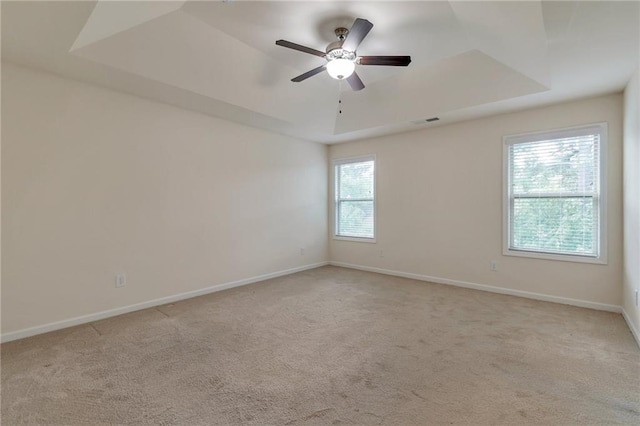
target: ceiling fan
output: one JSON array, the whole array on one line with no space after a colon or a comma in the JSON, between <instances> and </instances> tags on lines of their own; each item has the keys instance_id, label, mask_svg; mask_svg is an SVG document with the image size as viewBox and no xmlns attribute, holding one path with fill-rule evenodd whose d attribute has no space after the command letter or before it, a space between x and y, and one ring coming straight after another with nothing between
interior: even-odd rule
<instances>
[{"instance_id":1,"label":"ceiling fan","mask_svg":"<svg viewBox=\"0 0 640 426\"><path fill-rule=\"evenodd\" d=\"M355 65L407 66L411 63L411 56L357 56L355 51L374 25L366 19L357 18L350 29L341 27L334 30L338 40L329 44L326 49L326 53L318 50L284 40L277 40L276 45L285 47L318 56L326 59L327 63L298 76L292 79L293 82L300 82L325 70L335 79L341 80L346 79L350 86L355 91L362 90L365 86L355 71Z\"/></svg>"}]
</instances>

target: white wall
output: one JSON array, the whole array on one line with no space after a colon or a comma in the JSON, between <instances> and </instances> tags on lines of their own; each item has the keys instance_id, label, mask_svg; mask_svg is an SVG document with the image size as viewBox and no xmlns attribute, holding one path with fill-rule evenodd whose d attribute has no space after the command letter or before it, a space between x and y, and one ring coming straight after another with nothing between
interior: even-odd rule
<instances>
[{"instance_id":1,"label":"white wall","mask_svg":"<svg viewBox=\"0 0 640 426\"><path fill-rule=\"evenodd\" d=\"M283 136L8 64L2 63L2 334L17 334L26 329L234 281L332 260L339 262L610 305L622 305L622 96L612 95L414 132L331 146L324 146ZM608 204L608 266L502 256L502 135L608 121L609 125ZM327 159L374 153L377 157L377 244L330 240L327 256ZM638 183L638 74L625 92L625 184L625 233L627 237L624 307L638 329L640 318L630 291L640 284L639 255L640 191ZM114 289L114 274L126 271L128 286ZM498 260L498 272L489 271L490 260Z\"/></svg>"},{"instance_id":2,"label":"white wall","mask_svg":"<svg viewBox=\"0 0 640 426\"><path fill-rule=\"evenodd\" d=\"M2 335L55 322L221 284L327 261L327 146L298 140L5 63L2 67ZM125 271L129 284L117 290L114 285L114 274Z\"/></svg>"},{"instance_id":3,"label":"white wall","mask_svg":"<svg viewBox=\"0 0 640 426\"><path fill-rule=\"evenodd\" d=\"M640 308L636 305L635 291L640 290L640 122L639 117L640 111L639 107L640 89L640 72L638 69L624 91L624 163L623 167L624 173L624 193L623 204L624 226L624 261L623 284L623 300L622 304L625 316L640 344Z\"/></svg>"},{"instance_id":4,"label":"white wall","mask_svg":"<svg viewBox=\"0 0 640 426\"><path fill-rule=\"evenodd\" d=\"M590 302L586 306L604 304L603 308L614 308L621 305L622 259L621 166L622 132L622 96L618 94L497 116L414 132L330 146L330 159L369 154L376 154L377 192L377 244L330 240L330 261L450 280ZM594 123L603 121L609 123L608 156L608 265L602 265L543 260L502 255L502 152L504 135ZM498 272L489 271L491 260L498 261ZM385 257L379 257L382 248Z\"/></svg>"}]
</instances>

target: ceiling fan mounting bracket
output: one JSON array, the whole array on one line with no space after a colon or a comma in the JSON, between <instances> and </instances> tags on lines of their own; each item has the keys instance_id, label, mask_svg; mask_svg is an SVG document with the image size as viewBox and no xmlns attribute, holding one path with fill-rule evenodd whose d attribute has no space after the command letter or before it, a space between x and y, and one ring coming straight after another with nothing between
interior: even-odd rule
<instances>
[{"instance_id":1,"label":"ceiling fan mounting bracket","mask_svg":"<svg viewBox=\"0 0 640 426\"><path fill-rule=\"evenodd\" d=\"M349 31L348 29L343 27L338 27L340 28L336 28L334 32L336 36L340 41L344 41Z\"/></svg>"}]
</instances>

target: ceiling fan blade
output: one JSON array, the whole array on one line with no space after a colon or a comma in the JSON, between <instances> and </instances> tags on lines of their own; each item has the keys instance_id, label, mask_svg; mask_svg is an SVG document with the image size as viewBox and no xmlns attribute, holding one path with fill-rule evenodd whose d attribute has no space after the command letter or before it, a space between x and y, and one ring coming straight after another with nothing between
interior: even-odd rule
<instances>
[{"instance_id":1,"label":"ceiling fan blade","mask_svg":"<svg viewBox=\"0 0 640 426\"><path fill-rule=\"evenodd\" d=\"M304 46L284 40L277 40L276 45L285 47L314 55L321 57L325 57L326 53L315 49Z\"/></svg>"},{"instance_id":2,"label":"ceiling fan blade","mask_svg":"<svg viewBox=\"0 0 640 426\"><path fill-rule=\"evenodd\" d=\"M357 63L360 65L369 65L392 66L408 66L411 62L411 56L362 56L358 58Z\"/></svg>"},{"instance_id":3,"label":"ceiling fan blade","mask_svg":"<svg viewBox=\"0 0 640 426\"><path fill-rule=\"evenodd\" d=\"M318 67L307 72L296 77L291 80L293 82L300 82L317 74L325 70L326 69L326 65L321 65L323 66Z\"/></svg>"},{"instance_id":4,"label":"ceiling fan blade","mask_svg":"<svg viewBox=\"0 0 640 426\"><path fill-rule=\"evenodd\" d=\"M359 77L355 71L347 78L347 81L353 90L356 91L362 90L365 87L362 81Z\"/></svg>"},{"instance_id":5,"label":"ceiling fan blade","mask_svg":"<svg viewBox=\"0 0 640 426\"><path fill-rule=\"evenodd\" d=\"M343 49L354 53L362 41L373 27L372 23L365 19L357 18L348 33L344 42L342 46Z\"/></svg>"}]
</instances>

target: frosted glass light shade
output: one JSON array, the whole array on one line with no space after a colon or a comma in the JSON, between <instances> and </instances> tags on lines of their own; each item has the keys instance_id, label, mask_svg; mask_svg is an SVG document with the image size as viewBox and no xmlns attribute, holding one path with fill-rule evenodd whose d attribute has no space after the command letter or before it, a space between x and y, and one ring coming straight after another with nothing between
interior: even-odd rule
<instances>
[{"instance_id":1,"label":"frosted glass light shade","mask_svg":"<svg viewBox=\"0 0 640 426\"><path fill-rule=\"evenodd\" d=\"M326 67L327 71L332 78L336 79L341 80L350 76L354 72L355 68L355 63L347 59L336 59L329 62Z\"/></svg>"}]
</instances>

